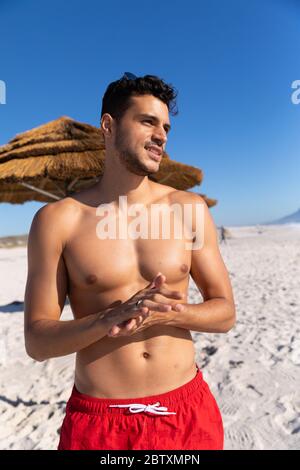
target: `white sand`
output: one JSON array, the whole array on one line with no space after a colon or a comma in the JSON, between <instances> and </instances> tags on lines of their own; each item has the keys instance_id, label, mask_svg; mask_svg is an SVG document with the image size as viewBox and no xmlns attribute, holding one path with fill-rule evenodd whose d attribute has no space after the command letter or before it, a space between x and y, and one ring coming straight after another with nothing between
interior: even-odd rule
<instances>
[{"instance_id":1,"label":"white sand","mask_svg":"<svg viewBox=\"0 0 300 470\"><path fill-rule=\"evenodd\" d=\"M257 227L230 228L233 237L220 247L232 281L237 308L237 324L228 334L193 333L196 349L196 359L220 407L225 427L225 449L300 449L300 443L300 288L300 225L260 227L263 233L257 233ZM74 355L38 363L27 357L24 347L23 330L23 302L26 277L26 248L0 249L0 319L1 323L0 346L0 449L56 449L66 402L69 397L73 383L74 365ZM203 300L191 279L189 301L195 303ZM62 319L72 318L69 306L65 306ZM10 305L18 300L20 304Z\"/></svg>"}]
</instances>

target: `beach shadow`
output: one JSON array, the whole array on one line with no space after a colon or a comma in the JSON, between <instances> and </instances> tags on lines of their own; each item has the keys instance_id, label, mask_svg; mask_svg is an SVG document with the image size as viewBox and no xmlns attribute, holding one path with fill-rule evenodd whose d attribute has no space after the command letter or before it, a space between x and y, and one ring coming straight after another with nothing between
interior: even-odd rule
<instances>
[{"instance_id":1,"label":"beach shadow","mask_svg":"<svg viewBox=\"0 0 300 470\"><path fill-rule=\"evenodd\" d=\"M10 303L5 305L0 306L0 312L4 313L8 313L23 312L24 310L24 302L22 301L14 301Z\"/></svg>"},{"instance_id":2,"label":"beach shadow","mask_svg":"<svg viewBox=\"0 0 300 470\"><path fill-rule=\"evenodd\" d=\"M51 401L45 400L43 400L39 402L31 400L27 400L27 401L22 399L18 396L16 400L13 400L3 395L0 395L0 401L12 406L15 407L19 406L21 404L25 406L29 406L44 405L49 405ZM59 407L64 406L66 405L66 401L62 400L56 403Z\"/></svg>"},{"instance_id":3,"label":"beach shadow","mask_svg":"<svg viewBox=\"0 0 300 470\"><path fill-rule=\"evenodd\" d=\"M9 313L24 312L24 301L14 301L10 303L5 305L0 306L0 313ZM69 305L69 299L66 299L65 306L68 305Z\"/></svg>"}]
</instances>

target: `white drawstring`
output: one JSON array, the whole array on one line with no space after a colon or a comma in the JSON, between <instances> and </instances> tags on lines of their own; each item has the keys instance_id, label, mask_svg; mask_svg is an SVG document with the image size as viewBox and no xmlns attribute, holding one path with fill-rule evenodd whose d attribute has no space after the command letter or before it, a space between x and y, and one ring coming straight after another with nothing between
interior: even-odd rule
<instances>
[{"instance_id":1,"label":"white drawstring","mask_svg":"<svg viewBox=\"0 0 300 470\"><path fill-rule=\"evenodd\" d=\"M109 407L115 407L124 408L129 407L129 411L132 413L146 412L147 411L154 414L161 415L165 415L176 414L176 412L170 412L166 411L168 407L159 406L161 402L158 402L152 405L138 404L114 405L109 405Z\"/></svg>"}]
</instances>

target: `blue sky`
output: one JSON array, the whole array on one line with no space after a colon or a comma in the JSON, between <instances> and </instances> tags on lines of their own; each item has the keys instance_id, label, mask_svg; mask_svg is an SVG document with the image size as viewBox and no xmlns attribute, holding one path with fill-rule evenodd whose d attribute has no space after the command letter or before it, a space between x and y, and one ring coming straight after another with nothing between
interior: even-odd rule
<instances>
[{"instance_id":1,"label":"blue sky","mask_svg":"<svg viewBox=\"0 0 300 470\"><path fill-rule=\"evenodd\" d=\"M171 158L201 168L204 173L203 183L192 190L218 199L218 204L210 210L217 225L240 225L262 223L296 211L299 207L300 195L300 106L292 103L292 82L300 79L300 0L201 0L140 2L135 0L107 2L92 0L65 2L54 0L50 3L33 0L0 0L0 79L6 83L6 104L0 105L0 146L19 133L63 115L98 126L99 122L102 96L108 84L117 79L127 70L139 75L154 74L173 84L178 91L178 115L170 118L172 126L167 146ZM27 203L22 205L0 204L0 236L28 232L33 215L42 204Z\"/></svg>"}]
</instances>

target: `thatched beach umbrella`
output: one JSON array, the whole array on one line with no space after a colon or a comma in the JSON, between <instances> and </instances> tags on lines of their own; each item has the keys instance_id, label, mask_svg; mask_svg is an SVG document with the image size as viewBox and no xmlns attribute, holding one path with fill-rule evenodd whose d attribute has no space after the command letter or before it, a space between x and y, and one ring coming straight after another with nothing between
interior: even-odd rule
<instances>
[{"instance_id":1,"label":"thatched beach umbrella","mask_svg":"<svg viewBox=\"0 0 300 470\"><path fill-rule=\"evenodd\" d=\"M218 201L217 199L208 198L205 194L200 194L199 192L199 194L205 201L208 207L212 207L216 205Z\"/></svg>"},{"instance_id":2,"label":"thatched beach umbrella","mask_svg":"<svg viewBox=\"0 0 300 470\"><path fill-rule=\"evenodd\" d=\"M0 148L0 202L21 203L32 200L44 202L49 202L60 199L78 191L90 187L100 180L104 170L105 162L105 149L104 140L101 130L91 125L79 122L67 117L63 117L20 134ZM204 175L200 169L171 160L168 155L164 152L159 171L149 177L154 181L171 186L177 189L186 190L200 184ZM216 201L203 196L209 207L216 204Z\"/></svg>"}]
</instances>

